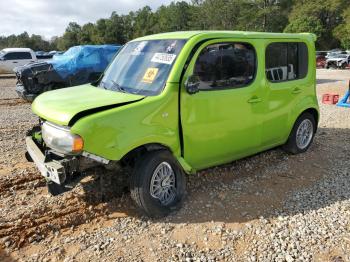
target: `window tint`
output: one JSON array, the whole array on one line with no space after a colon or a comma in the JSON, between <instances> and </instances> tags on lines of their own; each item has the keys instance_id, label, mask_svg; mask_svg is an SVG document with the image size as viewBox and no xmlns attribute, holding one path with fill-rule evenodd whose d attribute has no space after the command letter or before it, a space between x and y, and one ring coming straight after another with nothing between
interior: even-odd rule
<instances>
[{"instance_id":1,"label":"window tint","mask_svg":"<svg viewBox=\"0 0 350 262\"><path fill-rule=\"evenodd\" d=\"M200 80L199 89L206 90L212 90L226 88L232 88L245 86L252 82L255 76L256 68L256 57L254 48L250 44L242 43L221 43L208 46L202 50L195 64L194 75L198 76Z\"/></svg>"},{"instance_id":2,"label":"window tint","mask_svg":"<svg viewBox=\"0 0 350 262\"><path fill-rule=\"evenodd\" d=\"M272 43L267 47L266 52L266 76L269 81L274 82L289 81L299 79L306 77L308 69L308 52L307 47L305 43Z\"/></svg>"},{"instance_id":3,"label":"window tint","mask_svg":"<svg viewBox=\"0 0 350 262\"><path fill-rule=\"evenodd\" d=\"M32 59L31 54L28 52L12 52L5 55L5 57L6 60L15 60L28 59Z\"/></svg>"}]
</instances>

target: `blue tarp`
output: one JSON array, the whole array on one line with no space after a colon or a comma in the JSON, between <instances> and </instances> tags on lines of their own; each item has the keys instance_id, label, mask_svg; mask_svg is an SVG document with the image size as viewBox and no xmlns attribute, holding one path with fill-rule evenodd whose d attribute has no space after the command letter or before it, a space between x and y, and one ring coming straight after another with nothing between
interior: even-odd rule
<instances>
[{"instance_id":1,"label":"blue tarp","mask_svg":"<svg viewBox=\"0 0 350 262\"><path fill-rule=\"evenodd\" d=\"M345 95L337 104L337 106L350 108L350 89Z\"/></svg>"},{"instance_id":2,"label":"blue tarp","mask_svg":"<svg viewBox=\"0 0 350 262\"><path fill-rule=\"evenodd\" d=\"M55 55L52 60L48 61L52 65L55 70L62 78L66 78L77 73L82 71L86 71L86 73L93 72L103 72L119 49L120 49L120 46L112 45L84 45L82 46L77 46L69 48L63 55Z\"/></svg>"}]
</instances>

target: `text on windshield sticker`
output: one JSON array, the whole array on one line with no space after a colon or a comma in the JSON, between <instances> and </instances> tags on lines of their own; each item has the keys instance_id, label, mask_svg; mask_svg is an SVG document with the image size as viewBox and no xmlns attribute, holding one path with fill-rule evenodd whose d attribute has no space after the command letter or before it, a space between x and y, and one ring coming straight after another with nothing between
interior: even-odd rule
<instances>
[{"instance_id":1,"label":"text on windshield sticker","mask_svg":"<svg viewBox=\"0 0 350 262\"><path fill-rule=\"evenodd\" d=\"M171 65L175 59L176 57L176 55L175 54L161 53L155 53L151 60L151 62L153 62L165 64Z\"/></svg>"}]
</instances>

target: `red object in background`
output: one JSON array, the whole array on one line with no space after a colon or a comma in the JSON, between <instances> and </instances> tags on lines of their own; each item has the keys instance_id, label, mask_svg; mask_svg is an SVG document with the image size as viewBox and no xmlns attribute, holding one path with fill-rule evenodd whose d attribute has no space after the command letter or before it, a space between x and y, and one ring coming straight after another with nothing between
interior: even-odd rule
<instances>
[{"instance_id":1,"label":"red object in background","mask_svg":"<svg viewBox=\"0 0 350 262\"><path fill-rule=\"evenodd\" d=\"M320 55L316 57L316 64L317 68L324 68L326 64L326 60L325 56L322 56Z\"/></svg>"},{"instance_id":2,"label":"red object in background","mask_svg":"<svg viewBox=\"0 0 350 262\"><path fill-rule=\"evenodd\" d=\"M339 99L339 95L337 94L324 94L322 98L322 103L327 104L334 104L338 103Z\"/></svg>"}]
</instances>

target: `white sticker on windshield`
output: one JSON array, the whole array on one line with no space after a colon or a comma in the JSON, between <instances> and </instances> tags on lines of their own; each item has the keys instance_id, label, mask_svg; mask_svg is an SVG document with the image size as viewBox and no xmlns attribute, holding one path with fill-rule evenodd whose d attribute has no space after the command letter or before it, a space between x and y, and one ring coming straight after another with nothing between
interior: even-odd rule
<instances>
[{"instance_id":1,"label":"white sticker on windshield","mask_svg":"<svg viewBox=\"0 0 350 262\"><path fill-rule=\"evenodd\" d=\"M176 57L176 55L175 54L159 53L155 53L152 59L151 58L151 62L161 63L163 64L167 64L171 65L175 59Z\"/></svg>"},{"instance_id":2,"label":"white sticker on windshield","mask_svg":"<svg viewBox=\"0 0 350 262\"><path fill-rule=\"evenodd\" d=\"M143 41L139 43L136 48L132 51L131 55L137 55L135 56L142 54L142 52L144 48L147 44L147 41Z\"/></svg>"}]
</instances>

